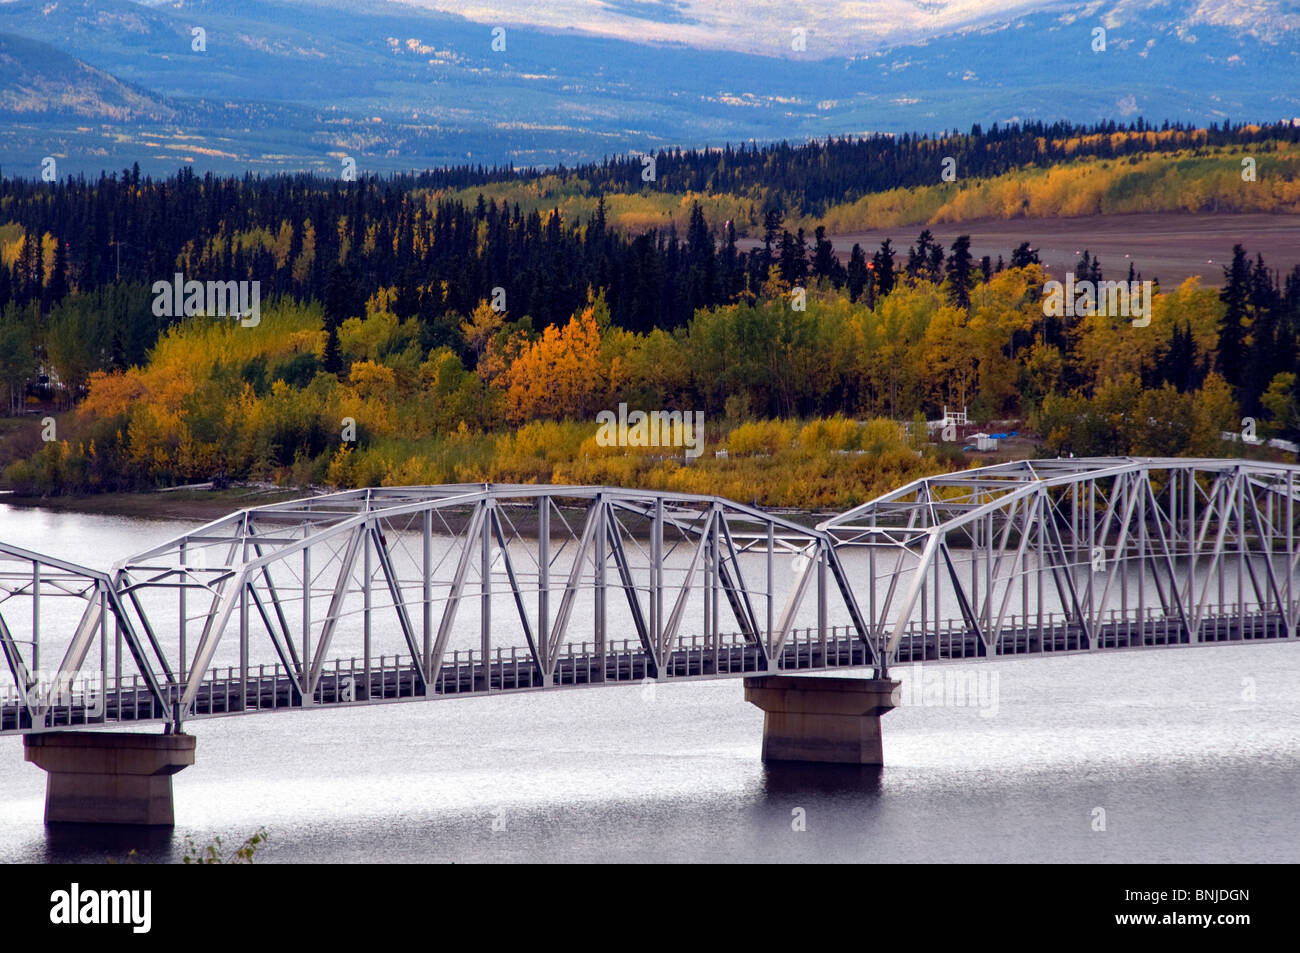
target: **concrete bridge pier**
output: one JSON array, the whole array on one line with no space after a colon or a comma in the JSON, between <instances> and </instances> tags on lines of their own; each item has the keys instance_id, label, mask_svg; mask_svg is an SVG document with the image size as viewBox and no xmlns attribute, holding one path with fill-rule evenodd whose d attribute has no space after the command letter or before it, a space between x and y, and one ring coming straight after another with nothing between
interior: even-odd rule
<instances>
[{"instance_id":1,"label":"concrete bridge pier","mask_svg":"<svg viewBox=\"0 0 1300 953\"><path fill-rule=\"evenodd\" d=\"M880 716L895 708L894 693L901 683L895 680L781 675L748 677L744 679L745 700L765 711L762 760L766 762L809 762L872 765L883 765L883 755Z\"/></svg>"},{"instance_id":2,"label":"concrete bridge pier","mask_svg":"<svg viewBox=\"0 0 1300 953\"><path fill-rule=\"evenodd\" d=\"M66 731L24 735L24 758L47 772L45 823L82 823L174 826L172 775L195 762L196 737L192 735Z\"/></svg>"}]
</instances>

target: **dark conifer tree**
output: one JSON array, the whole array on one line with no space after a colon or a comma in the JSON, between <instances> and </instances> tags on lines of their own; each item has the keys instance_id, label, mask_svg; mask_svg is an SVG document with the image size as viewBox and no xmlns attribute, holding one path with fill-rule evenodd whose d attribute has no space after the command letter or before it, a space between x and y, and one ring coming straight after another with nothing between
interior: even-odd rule
<instances>
[{"instance_id":1,"label":"dark conifer tree","mask_svg":"<svg viewBox=\"0 0 1300 953\"><path fill-rule=\"evenodd\" d=\"M908 258L906 269L907 276L914 280L923 280L928 269L930 249L932 241L932 233L926 228L920 233L916 245L909 247Z\"/></svg>"},{"instance_id":2,"label":"dark conifer tree","mask_svg":"<svg viewBox=\"0 0 1300 953\"><path fill-rule=\"evenodd\" d=\"M862 297L863 293L871 279L864 252L860 244L856 242L851 251L849 263L847 267L847 289L850 301L855 303Z\"/></svg>"},{"instance_id":3,"label":"dark conifer tree","mask_svg":"<svg viewBox=\"0 0 1300 953\"><path fill-rule=\"evenodd\" d=\"M1218 296L1225 306L1225 312L1220 322L1218 346L1215 367L1230 385L1237 387L1241 384L1246 361L1245 342L1247 331L1245 325L1247 319L1251 290L1251 266L1243 246L1238 244L1233 247L1233 259L1231 265L1224 267L1225 285Z\"/></svg>"},{"instance_id":4,"label":"dark conifer tree","mask_svg":"<svg viewBox=\"0 0 1300 953\"><path fill-rule=\"evenodd\" d=\"M366 294L355 269L347 264L335 263L330 270L324 301L324 323L327 339L323 361L324 369L331 373L342 373L343 365L337 333L343 321L353 317L365 317Z\"/></svg>"},{"instance_id":5,"label":"dark conifer tree","mask_svg":"<svg viewBox=\"0 0 1300 953\"><path fill-rule=\"evenodd\" d=\"M54 261L46 291L46 300L45 305L47 309L63 300L70 290L69 282L67 246L63 240L56 236Z\"/></svg>"},{"instance_id":6,"label":"dark conifer tree","mask_svg":"<svg viewBox=\"0 0 1300 953\"><path fill-rule=\"evenodd\" d=\"M963 235L955 238L946 268L946 276L949 286L949 299L957 307L967 311L970 306L970 293L975 283L970 250L970 235Z\"/></svg>"},{"instance_id":7,"label":"dark conifer tree","mask_svg":"<svg viewBox=\"0 0 1300 953\"><path fill-rule=\"evenodd\" d=\"M782 239L782 230L783 214L779 209L772 209L765 214L764 225L763 250L758 260L759 268L763 281L776 259L777 247Z\"/></svg>"},{"instance_id":8,"label":"dark conifer tree","mask_svg":"<svg viewBox=\"0 0 1300 953\"><path fill-rule=\"evenodd\" d=\"M936 242L931 248L926 270L926 279L938 285L943 280L945 259L943 246Z\"/></svg>"},{"instance_id":9,"label":"dark conifer tree","mask_svg":"<svg viewBox=\"0 0 1300 953\"><path fill-rule=\"evenodd\" d=\"M844 282L844 275L842 267L835 256L832 243L826 238L825 227L819 225L816 229L814 235L814 251L812 267L813 277L821 279L827 279L836 287L842 286Z\"/></svg>"},{"instance_id":10,"label":"dark conifer tree","mask_svg":"<svg viewBox=\"0 0 1300 953\"><path fill-rule=\"evenodd\" d=\"M1026 241L1021 243L1012 253L1010 261L1010 268L1016 268L1025 267L1031 264L1041 264L1037 251L1030 247L1030 243Z\"/></svg>"},{"instance_id":11,"label":"dark conifer tree","mask_svg":"<svg viewBox=\"0 0 1300 953\"><path fill-rule=\"evenodd\" d=\"M880 249L873 256L873 272L876 297L883 298L889 295L893 290L896 282L895 255L891 240L887 239L882 242Z\"/></svg>"}]
</instances>

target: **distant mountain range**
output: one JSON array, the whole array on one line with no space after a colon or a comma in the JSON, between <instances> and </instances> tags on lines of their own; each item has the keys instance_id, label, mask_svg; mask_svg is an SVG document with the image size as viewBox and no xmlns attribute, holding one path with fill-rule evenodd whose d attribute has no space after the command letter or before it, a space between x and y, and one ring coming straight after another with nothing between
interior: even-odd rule
<instances>
[{"instance_id":1,"label":"distant mountain range","mask_svg":"<svg viewBox=\"0 0 1300 953\"><path fill-rule=\"evenodd\" d=\"M37 175L42 157L56 156L60 174L122 168L134 162L156 174L189 164L199 171L313 170L336 175L346 155L363 171L385 171L461 163L555 165L637 150L875 132L934 131L1021 119L1217 122L1300 117L1300 10L1295 3L1257 4L1231 0L1124 0L1078 4L1014 2L1001 22L971 3L905 4L934 13L927 22L955 25L929 39L850 55L844 49L873 50L872 34L854 48L839 37L819 59L818 24L836 4L811 5L807 52L706 48L698 42L704 7L684 0L593 5L651 23L683 22L683 43L648 42L668 35L648 28L645 41L570 29L505 25L505 50L493 50L493 24L425 8L366 0L341 7L303 0L187 0L148 5L124 0L21 0L0 4L0 164L6 174ZM1106 51L1094 53L1092 30L1106 27ZM774 18L772 5L762 2L758 12Z\"/></svg>"}]
</instances>

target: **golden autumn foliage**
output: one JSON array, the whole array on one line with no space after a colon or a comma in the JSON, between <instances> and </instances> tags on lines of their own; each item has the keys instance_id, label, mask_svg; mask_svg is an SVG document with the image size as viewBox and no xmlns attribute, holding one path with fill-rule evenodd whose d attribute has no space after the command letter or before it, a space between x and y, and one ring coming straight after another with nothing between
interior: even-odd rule
<instances>
[{"instance_id":1,"label":"golden autumn foliage","mask_svg":"<svg viewBox=\"0 0 1300 953\"><path fill-rule=\"evenodd\" d=\"M1160 212L1300 212L1300 153L1293 144L1270 153L1232 148L1148 154L1123 160L1088 158L1069 163L1019 169L1000 176L873 193L855 201L832 206L819 220L833 234L918 224L937 224L992 219L1063 217ZM1258 159L1258 180L1243 189L1240 158L1248 153Z\"/></svg>"},{"instance_id":2,"label":"golden autumn foliage","mask_svg":"<svg viewBox=\"0 0 1300 953\"><path fill-rule=\"evenodd\" d=\"M609 390L609 374L602 361L600 333L596 323L594 306L590 306L578 315L574 315L563 328L552 326L545 329L540 339L525 347L496 383L505 389L507 419L515 423L535 418L590 417L607 401Z\"/></svg>"},{"instance_id":3,"label":"golden autumn foliage","mask_svg":"<svg viewBox=\"0 0 1300 953\"><path fill-rule=\"evenodd\" d=\"M567 321L536 333L527 317L511 321L482 304L460 326L464 348L421 349L419 327L392 314L389 289L372 296L365 317L345 320L338 331L345 369L338 375L322 371L325 338L319 309L279 301L266 308L258 328L208 318L179 322L162 335L143 367L89 376L89 394L68 420L71 443L52 444L6 474L17 485L95 489L230 477L345 486L495 481L610 484L725 496L775 506L845 507L954 462L921 438L905 436L900 421L935 416L943 405L966 406L985 419L1028 414L1052 450L1097 449L1116 453L1214 451L1219 428L1237 412L1228 389L1213 375L1199 391L1143 390L1139 382L1166 353L1172 328L1189 329L1200 355L1213 354L1223 307L1215 291L1192 280L1155 298L1151 325L1137 329L1129 321L1085 315L1063 328L1067 349L1044 343L1043 268L1033 265L1001 272L971 289L969 310L951 305L946 287L905 280L871 309L828 287L809 287L806 310L793 310L785 297L698 311L686 327L643 334L609 326L604 300L597 297ZM595 415L622 402L633 408L704 412L706 444L697 459L678 447L601 446ZM1269 400L1277 415L1295 414L1282 383ZM1069 372L1088 386L1064 392Z\"/></svg>"}]
</instances>

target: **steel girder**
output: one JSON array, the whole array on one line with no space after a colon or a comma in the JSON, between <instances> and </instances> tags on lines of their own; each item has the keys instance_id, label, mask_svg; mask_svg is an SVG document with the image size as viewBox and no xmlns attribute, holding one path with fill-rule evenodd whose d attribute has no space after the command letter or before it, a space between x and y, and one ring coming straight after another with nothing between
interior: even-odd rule
<instances>
[{"instance_id":1,"label":"steel girder","mask_svg":"<svg viewBox=\"0 0 1300 953\"><path fill-rule=\"evenodd\" d=\"M224 517L125 560L105 574L68 565L109 602L131 653L126 675L144 679L156 694L158 718L174 724L190 716L222 669L240 708L268 667L289 684L290 705L309 706L321 699L323 682L345 659L369 693L375 669L383 680L390 658L410 659L411 696L432 695L450 663L460 675L462 655L482 690L492 689L494 666L526 664L529 685L554 685L563 658L571 666L575 644L600 674L623 634L633 635L646 677L659 678L685 644L716 653L724 636L737 632L761 671L776 666L806 600L824 627L832 589L855 623L862 620L829 537L798 523L719 498L596 487L473 484L348 491L249 509ZM55 678L73 680L86 662L87 633L102 616L92 613L75 632ZM22 652L2 639L15 681L24 683ZM102 664L122 671L123 659L104 649ZM865 627L855 632L869 655ZM0 547L21 560L31 555Z\"/></svg>"},{"instance_id":2,"label":"steel girder","mask_svg":"<svg viewBox=\"0 0 1300 953\"><path fill-rule=\"evenodd\" d=\"M144 719L177 725L197 715L649 678L704 677L788 668L871 664L879 673L898 661L1295 636L1298 617L1297 467L1238 460L1105 458L1014 462L919 480L812 528L721 498L611 488L472 484L345 491L236 512L125 560L105 573L0 543L0 733ZM65 699L70 687L91 675L116 688L107 705Z\"/></svg>"},{"instance_id":3,"label":"steel girder","mask_svg":"<svg viewBox=\"0 0 1300 953\"><path fill-rule=\"evenodd\" d=\"M104 688L120 675L124 658L141 674L144 688L157 703L165 702L164 683L171 674L163 661L161 679L150 655L160 658L151 631L142 636L108 574L0 542L0 648L9 682L0 677L0 685L8 689L2 699L15 709L15 724L21 728L40 727L56 707L65 706L87 711L101 711ZM43 635L43 620L53 618L69 635L51 640ZM57 657L56 666L49 666L51 648ZM109 645L109 625L113 628L113 645ZM110 659L116 654L116 663L110 669Z\"/></svg>"},{"instance_id":4,"label":"steel girder","mask_svg":"<svg viewBox=\"0 0 1300 953\"><path fill-rule=\"evenodd\" d=\"M868 552L865 594L866 626L886 663L897 661L903 639L918 630L938 632L949 618L959 619L958 633L948 635L952 654L994 655L1023 651L1086 650L1123 645L1261 637L1294 638L1300 607L1297 601L1297 497L1300 492L1300 466L1241 460L1160 458L1070 459L1012 462L918 480L820 524L841 550L863 546ZM944 657L942 647L932 644L925 651Z\"/></svg>"}]
</instances>

